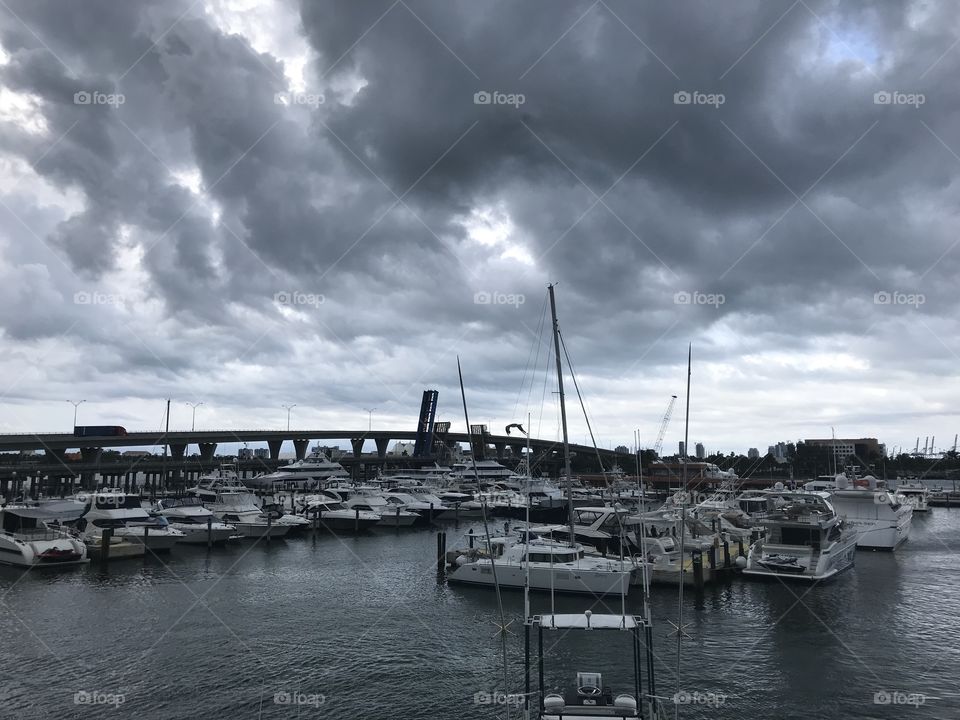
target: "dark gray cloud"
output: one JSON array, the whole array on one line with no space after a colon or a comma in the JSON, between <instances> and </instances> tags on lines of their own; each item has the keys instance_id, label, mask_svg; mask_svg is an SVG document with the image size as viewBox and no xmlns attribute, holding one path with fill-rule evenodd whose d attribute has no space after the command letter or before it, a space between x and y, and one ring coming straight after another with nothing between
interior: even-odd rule
<instances>
[{"instance_id":1,"label":"dark gray cloud","mask_svg":"<svg viewBox=\"0 0 960 720\"><path fill-rule=\"evenodd\" d=\"M524 384L524 366L540 320L546 281L559 281L561 325L579 371L613 416L603 426L622 443L628 416L656 416L691 339L709 378L706 401L736 407L740 417L711 432L731 441L739 432L766 432L778 418L786 436L805 426L746 393L778 391L817 427L835 417L866 427L889 402L907 402L916 419L940 411L936 402L903 401L902 388L929 388L932 377L956 376L957 175L960 168L957 8L943 3L740 2L736 3L530 2L283 2L230 30L219 6L173 1L57 3L21 0L0 13L1 83L13 99L0 130L3 278L2 338L20 349L73 358L50 364L45 385L29 373L6 393L21 402L62 397L74 380L105 397L203 396L225 408L248 405L256 416L289 397L303 397L324 422L377 403L390 407L384 421L413 413L421 387L437 384L453 399L457 353L468 366L479 418L499 418L543 394ZM523 94L519 106L474 103L481 91ZM864 412L843 410L829 396L846 382ZM123 94L123 104L76 104L77 93ZM911 433L902 417L882 426L891 433ZM687 105L674 102L682 92L703 94ZM896 92L890 103L874 102L877 92ZM722 105L696 103L721 94Z\"/></svg>"}]
</instances>

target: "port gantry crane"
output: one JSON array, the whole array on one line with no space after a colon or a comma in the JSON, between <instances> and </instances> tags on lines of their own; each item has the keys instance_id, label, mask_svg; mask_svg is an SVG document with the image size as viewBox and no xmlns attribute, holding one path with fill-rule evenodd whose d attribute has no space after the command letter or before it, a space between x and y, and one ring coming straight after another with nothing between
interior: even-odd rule
<instances>
[{"instance_id":1,"label":"port gantry crane","mask_svg":"<svg viewBox=\"0 0 960 720\"><path fill-rule=\"evenodd\" d=\"M677 399L677 395L672 395L666 411L662 419L656 440L653 448L654 452L658 458L661 456L663 440L672 415L675 403Z\"/></svg>"}]
</instances>

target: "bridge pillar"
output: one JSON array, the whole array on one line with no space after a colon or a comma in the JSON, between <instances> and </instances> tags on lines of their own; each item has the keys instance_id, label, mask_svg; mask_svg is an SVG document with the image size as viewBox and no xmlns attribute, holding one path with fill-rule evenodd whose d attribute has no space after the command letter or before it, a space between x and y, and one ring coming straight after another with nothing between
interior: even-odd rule
<instances>
[{"instance_id":1,"label":"bridge pillar","mask_svg":"<svg viewBox=\"0 0 960 720\"><path fill-rule=\"evenodd\" d=\"M385 458L389 444L391 438L381 438L377 437L375 441L377 449L377 454L379 458Z\"/></svg>"},{"instance_id":2,"label":"bridge pillar","mask_svg":"<svg viewBox=\"0 0 960 720\"><path fill-rule=\"evenodd\" d=\"M55 462L62 466L66 466L66 449L45 449L45 455L51 462Z\"/></svg>"},{"instance_id":3,"label":"bridge pillar","mask_svg":"<svg viewBox=\"0 0 960 720\"><path fill-rule=\"evenodd\" d=\"M506 444L502 442L495 442L494 445L496 451L496 455L497 461L502 462L504 459L504 453L506 446Z\"/></svg>"},{"instance_id":4,"label":"bridge pillar","mask_svg":"<svg viewBox=\"0 0 960 720\"><path fill-rule=\"evenodd\" d=\"M523 451L526 445L519 443L510 443L509 447L514 458L519 459L523 457Z\"/></svg>"},{"instance_id":5,"label":"bridge pillar","mask_svg":"<svg viewBox=\"0 0 960 720\"><path fill-rule=\"evenodd\" d=\"M172 471L172 483L174 487L180 487L183 480L182 470L187 444L183 443L169 445L173 461L176 465Z\"/></svg>"},{"instance_id":6,"label":"bridge pillar","mask_svg":"<svg viewBox=\"0 0 960 720\"><path fill-rule=\"evenodd\" d=\"M304 460L306 455L306 451L309 445L309 439L294 439L293 442L297 461L298 460Z\"/></svg>"},{"instance_id":7,"label":"bridge pillar","mask_svg":"<svg viewBox=\"0 0 960 720\"><path fill-rule=\"evenodd\" d=\"M362 450L364 442L364 438L351 438L351 443L354 455L356 458L360 458L362 454Z\"/></svg>"},{"instance_id":8,"label":"bridge pillar","mask_svg":"<svg viewBox=\"0 0 960 720\"><path fill-rule=\"evenodd\" d=\"M199 448L202 462L207 463L212 462L217 447L217 443L200 443Z\"/></svg>"},{"instance_id":9,"label":"bridge pillar","mask_svg":"<svg viewBox=\"0 0 960 720\"><path fill-rule=\"evenodd\" d=\"M100 458L102 454L102 448L96 447L92 447L90 448L81 448L81 459L84 464L99 464Z\"/></svg>"},{"instance_id":10,"label":"bridge pillar","mask_svg":"<svg viewBox=\"0 0 960 720\"><path fill-rule=\"evenodd\" d=\"M269 451L271 460L278 460L281 449L282 448L283 440L269 440L268 443Z\"/></svg>"}]
</instances>

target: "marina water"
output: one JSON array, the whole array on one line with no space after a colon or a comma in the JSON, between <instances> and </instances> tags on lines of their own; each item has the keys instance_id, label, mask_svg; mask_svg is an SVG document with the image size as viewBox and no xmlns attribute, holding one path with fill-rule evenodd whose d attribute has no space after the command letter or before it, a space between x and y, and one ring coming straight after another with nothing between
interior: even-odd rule
<instances>
[{"instance_id":1,"label":"marina water","mask_svg":"<svg viewBox=\"0 0 960 720\"><path fill-rule=\"evenodd\" d=\"M523 593L504 592L511 658L511 687L504 687L494 592L437 582L434 530L378 531L360 537L306 536L271 543L241 543L213 549L181 547L162 559L114 561L105 572L97 564L59 573L0 571L2 666L0 718L46 718L478 718L504 717L510 694L523 692ZM955 627L960 613L960 510L937 508L915 519L911 539L895 553L858 552L856 567L831 583L814 587L738 579L686 593L679 702L683 718L881 718L951 719L960 717L956 672L960 659ZM607 684L630 690L630 645L598 648L573 634L554 646L547 641L547 686L568 686L577 671L597 666ZM675 696L677 588L656 586L651 593L659 696ZM603 611L605 606L592 598L556 597L557 612ZM457 545L474 523L447 527L449 546ZM549 612L550 595L533 595L533 612ZM628 598L628 611L640 612L641 596ZM608 611L620 612L619 599L607 600Z\"/></svg>"}]
</instances>

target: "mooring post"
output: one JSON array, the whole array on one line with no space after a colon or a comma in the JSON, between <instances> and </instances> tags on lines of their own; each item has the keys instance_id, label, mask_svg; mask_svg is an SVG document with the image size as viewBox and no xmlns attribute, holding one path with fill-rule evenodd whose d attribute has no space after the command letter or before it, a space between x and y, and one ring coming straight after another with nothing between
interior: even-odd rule
<instances>
[{"instance_id":1,"label":"mooring post","mask_svg":"<svg viewBox=\"0 0 960 720\"><path fill-rule=\"evenodd\" d=\"M729 541L725 539L723 543L724 568L731 568L731 561L730 554Z\"/></svg>"},{"instance_id":2,"label":"mooring post","mask_svg":"<svg viewBox=\"0 0 960 720\"><path fill-rule=\"evenodd\" d=\"M107 528L102 530L101 536L100 555L101 565L105 568L109 559L110 551L110 546L113 534L113 528Z\"/></svg>"},{"instance_id":3,"label":"mooring post","mask_svg":"<svg viewBox=\"0 0 960 720\"><path fill-rule=\"evenodd\" d=\"M354 531L355 533L359 533L359 512L360 512L359 508L355 508L355 514Z\"/></svg>"},{"instance_id":4,"label":"mooring post","mask_svg":"<svg viewBox=\"0 0 960 720\"><path fill-rule=\"evenodd\" d=\"M272 530L272 515L269 511L267 514L267 544L269 545L271 540Z\"/></svg>"},{"instance_id":5,"label":"mooring post","mask_svg":"<svg viewBox=\"0 0 960 720\"><path fill-rule=\"evenodd\" d=\"M143 538L144 554L145 559L148 555L149 545L149 526L145 525L144 528Z\"/></svg>"},{"instance_id":6,"label":"mooring post","mask_svg":"<svg viewBox=\"0 0 960 720\"><path fill-rule=\"evenodd\" d=\"M443 530L437 533L437 570L439 574L443 574L445 570L446 542L446 534Z\"/></svg>"},{"instance_id":7,"label":"mooring post","mask_svg":"<svg viewBox=\"0 0 960 720\"><path fill-rule=\"evenodd\" d=\"M395 510L395 527L398 528L400 527L400 509L399 505L398 505Z\"/></svg>"},{"instance_id":8,"label":"mooring post","mask_svg":"<svg viewBox=\"0 0 960 720\"><path fill-rule=\"evenodd\" d=\"M207 518L207 545L208 551L212 546L212 526L213 516L209 515Z\"/></svg>"},{"instance_id":9,"label":"mooring post","mask_svg":"<svg viewBox=\"0 0 960 720\"><path fill-rule=\"evenodd\" d=\"M433 519L434 505L432 501L429 506L429 520L432 525Z\"/></svg>"},{"instance_id":10,"label":"mooring post","mask_svg":"<svg viewBox=\"0 0 960 720\"><path fill-rule=\"evenodd\" d=\"M691 554L693 570L694 585L698 590L703 588L704 583L702 551L698 550L693 550Z\"/></svg>"}]
</instances>

